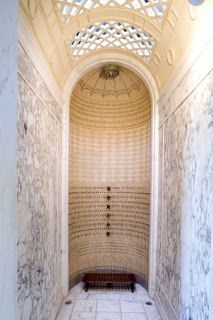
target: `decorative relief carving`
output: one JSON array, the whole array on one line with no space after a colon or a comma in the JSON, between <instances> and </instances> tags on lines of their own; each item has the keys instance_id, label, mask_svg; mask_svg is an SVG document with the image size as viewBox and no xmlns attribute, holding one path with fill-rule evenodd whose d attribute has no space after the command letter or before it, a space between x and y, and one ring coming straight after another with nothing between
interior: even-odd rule
<instances>
[{"instance_id":1,"label":"decorative relief carving","mask_svg":"<svg viewBox=\"0 0 213 320\"><path fill-rule=\"evenodd\" d=\"M158 54L155 52L153 59L154 62L157 66L159 64L161 60L159 54Z\"/></svg>"},{"instance_id":2,"label":"decorative relief carving","mask_svg":"<svg viewBox=\"0 0 213 320\"><path fill-rule=\"evenodd\" d=\"M42 0L28 0L27 3L28 7L28 11L31 18L34 19L36 16L40 6L41 6L41 4Z\"/></svg>"},{"instance_id":3,"label":"decorative relief carving","mask_svg":"<svg viewBox=\"0 0 213 320\"><path fill-rule=\"evenodd\" d=\"M167 20L173 29L175 29L175 26L177 22L177 18L178 16L176 12L172 7L170 11L169 10L168 20Z\"/></svg>"},{"instance_id":4,"label":"decorative relief carving","mask_svg":"<svg viewBox=\"0 0 213 320\"><path fill-rule=\"evenodd\" d=\"M174 53L172 49L169 49L166 54L167 61L169 65L172 65L174 61Z\"/></svg>"},{"instance_id":5,"label":"decorative relief carving","mask_svg":"<svg viewBox=\"0 0 213 320\"><path fill-rule=\"evenodd\" d=\"M62 21L66 24L72 20L72 17L80 15L93 9L100 8L105 8L109 7L114 8L126 8L130 10L139 12L153 20L159 25L163 20L164 14L166 10L170 0L157 0L153 1L149 0L140 0L136 1L132 0L131 1L127 0L98 0L94 1L92 0L88 2L82 1L78 1L77 3L73 1L67 0L62 1L60 0L55 0L60 13Z\"/></svg>"},{"instance_id":6,"label":"decorative relief carving","mask_svg":"<svg viewBox=\"0 0 213 320\"><path fill-rule=\"evenodd\" d=\"M108 219L112 216L111 215L110 213L107 213L106 216Z\"/></svg>"},{"instance_id":7,"label":"decorative relief carving","mask_svg":"<svg viewBox=\"0 0 213 320\"><path fill-rule=\"evenodd\" d=\"M80 127L98 128L105 129L109 128L117 131L121 129L127 130L127 129L145 126L149 121L151 116L150 109L150 97L146 86L138 76L126 68L120 67L119 76L112 80L105 81L99 77L100 71L100 67L93 70L87 74L79 81L74 90L71 99L71 114L72 124L75 125L80 135Z\"/></svg>"},{"instance_id":8,"label":"decorative relief carving","mask_svg":"<svg viewBox=\"0 0 213 320\"><path fill-rule=\"evenodd\" d=\"M161 83L159 75L156 74L155 77L157 83L159 88L161 87Z\"/></svg>"}]
</instances>

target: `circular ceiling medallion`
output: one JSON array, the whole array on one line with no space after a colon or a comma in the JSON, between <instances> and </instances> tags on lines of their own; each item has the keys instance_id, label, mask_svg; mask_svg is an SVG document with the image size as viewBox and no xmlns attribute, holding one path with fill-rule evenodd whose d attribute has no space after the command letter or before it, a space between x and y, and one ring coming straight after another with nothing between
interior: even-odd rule
<instances>
[{"instance_id":1,"label":"circular ceiling medallion","mask_svg":"<svg viewBox=\"0 0 213 320\"><path fill-rule=\"evenodd\" d=\"M111 79L115 79L119 74L119 67L117 65L111 64L107 64L109 65L104 65L101 70L100 75L100 77L107 80Z\"/></svg>"},{"instance_id":2,"label":"circular ceiling medallion","mask_svg":"<svg viewBox=\"0 0 213 320\"><path fill-rule=\"evenodd\" d=\"M28 10L31 18L34 19L36 17L38 10L39 7L41 3L41 0L28 0Z\"/></svg>"},{"instance_id":3,"label":"circular ceiling medallion","mask_svg":"<svg viewBox=\"0 0 213 320\"><path fill-rule=\"evenodd\" d=\"M173 53L172 49L170 49L167 51L166 58L167 56L167 61L169 65L172 65L174 61L174 51Z\"/></svg>"}]
</instances>

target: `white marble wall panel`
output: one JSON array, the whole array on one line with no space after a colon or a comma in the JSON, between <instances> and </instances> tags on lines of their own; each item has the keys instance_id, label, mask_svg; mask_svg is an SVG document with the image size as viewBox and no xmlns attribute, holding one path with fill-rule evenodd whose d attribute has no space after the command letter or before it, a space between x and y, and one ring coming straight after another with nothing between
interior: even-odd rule
<instances>
[{"instance_id":1,"label":"white marble wall panel","mask_svg":"<svg viewBox=\"0 0 213 320\"><path fill-rule=\"evenodd\" d=\"M61 159L61 118L60 109L27 55L21 46L19 46L19 75L18 79L19 87L18 120L18 137L17 164L18 186L17 194L18 206L18 240L17 244L18 252L18 319L54 319L57 309L62 297L61 290L61 280L59 276L61 274L60 235L60 204L61 200L59 196L60 184L61 179L60 175Z\"/></svg>"},{"instance_id":2,"label":"white marble wall panel","mask_svg":"<svg viewBox=\"0 0 213 320\"><path fill-rule=\"evenodd\" d=\"M191 90L189 78L195 76L193 67L191 73L187 75L168 101L171 110L161 122L160 137L160 197L162 201L159 212L160 216L159 221L160 225L158 229L158 259L156 300L160 301L167 314L167 319L196 320L213 319L210 288L212 279L212 266L213 258L212 254L213 204L213 72L209 73L204 80L187 95L187 90ZM183 101L176 110L172 104L176 105L177 96L181 97ZM164 109L170 110L167 105ZM162 130L164 134L162 139Z\"/></svg>"},{"instance_id":3,"label":"white marble wall panel","mask_svg":"<svg viewBox=\"0 0 213 320\"><path fill-rule=\"evenodd\" d=\"M213 55L213 38L205 47L195 62L191 67L191 68L180 81L176 88L172 92L172 89L167 90L165 94L160 98L159 105L159 122L161 126L170 116L182 103L205 78L206 76L213 67L212 57ZM180 70L178 70L175 78L179 78Z\"/></svg>"},{"instance_id":4,"label":"white marble wall panel","mask_svg":"<svg viewBox=\"0 0 213 320\"><path fill-rule=\"evenodd\" d=\"M182 252L181 257L181 319L185 320L188 319L213 319L213 315L210 311L211 306L210 301L212 294L211 290L212 286L211 282L213 270L212 241L213 223L213 73L212 71L183 105L183 115L185 119L185 134L183 138L184 147L183 152L184 161L183 176L183 188L188 191L184 193L182 198L181 237Z\"/></svg>"},{"instance_id":5,"label":"white marble wall panel","mask_svg":"<svg viewBox=\"0 0 213 320\"><path fill-rule=\"evenodd\" d=\"M161 251L162 243L161 237L162 235L162 210L163 212L162 204L163 206L162 197L162 184L163 164L163 128L162 126L159 130L159 170L161 173L158 178L159 190L158 209L158 230L157 230L159 237L158 236L157 249L157 264L156 269L157 274L161 274L161 259L162 249Z\"/></svg>"},{"instance_id":6,"label":"white marble wall panel","mask_svg":"<svg viewBox=\"0 0 213 320\"><path fill-rule=\"evenodd\" d=\"M17 280L16 263L16 140L17 86L17 30L18 0L9 0L7 1L0 1L0 319L11 320L16 319L16 284Z\"/></svg>"}]
</instances>

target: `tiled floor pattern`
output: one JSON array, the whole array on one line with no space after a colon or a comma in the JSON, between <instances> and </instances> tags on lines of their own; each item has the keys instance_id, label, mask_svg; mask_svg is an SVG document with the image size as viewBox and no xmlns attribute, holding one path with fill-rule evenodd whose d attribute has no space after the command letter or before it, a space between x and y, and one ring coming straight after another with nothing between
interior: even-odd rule
<instances>
[{"instance_id":1,"label":"tiled floor pattern","mask_svg":"<svg viewBox=\"0 0 213 320\"><path fill-rule=\"evenodd\" d=\"M144 288L137 284L135 293L131 293L131 291L123 290L92 289L90 289L86 294L83 289L83 284L79 283L72 289L62 305L56 320L159 320L161 319L156 308L154 303ZM151 302L151 305L147 305L146 302ZM66 302L70 302L70 304L66 304Z\"/></svg>"}]
</instances>

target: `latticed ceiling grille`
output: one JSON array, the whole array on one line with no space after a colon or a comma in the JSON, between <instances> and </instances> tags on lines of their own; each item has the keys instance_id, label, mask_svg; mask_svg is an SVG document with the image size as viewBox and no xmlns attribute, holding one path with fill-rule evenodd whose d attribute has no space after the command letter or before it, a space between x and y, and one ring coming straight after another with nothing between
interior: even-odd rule
<instances>
[{"instance_id":1,"label":"latticed ceiling grille","mask_svg":"<svg viewBox=\"0 0 213 320\"><path fill-rule=\"evenodd\" d=\"M131 51L138 55L143 57L149 60L153 48L155 44L155 40L150 34L143 30L127 23L124 23L112 21L106 22L98 22L88 27L77 32L68 44L70 46L73 57L79 57L93 50L101 48L110 47L114 47L126 49Z\"/></svg>"},{"instance_id":2,"label":"latticed ceiling grille","mask_svg":"<svg viewBox=\"0 0 213 320\"><path fill-rule=\"evenodd\" d=\"M168 0L56 0L60 12L62 13L62 20L67 23L74 16L82 14L85 12L94 8L98 8L107 6L112 7L123 7L129 9L134 10L143 14L153 19L158 23L161 23L163 16L168 4Z\"/></svg>"}]
</instances>

